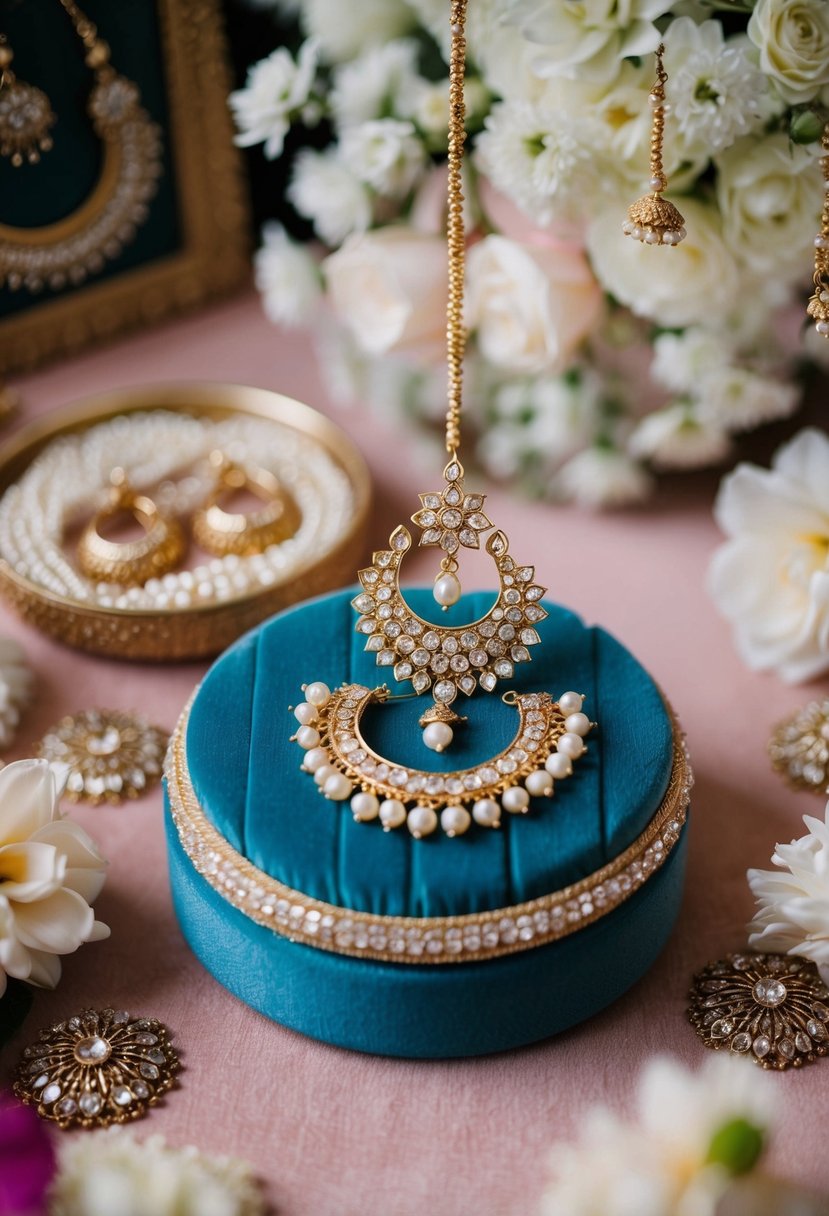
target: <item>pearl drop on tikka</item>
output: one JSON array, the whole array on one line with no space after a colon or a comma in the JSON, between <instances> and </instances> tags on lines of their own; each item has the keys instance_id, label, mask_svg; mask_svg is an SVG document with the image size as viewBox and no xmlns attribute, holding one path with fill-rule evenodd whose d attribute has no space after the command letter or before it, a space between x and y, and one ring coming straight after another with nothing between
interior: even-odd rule
<instances>
[{"instance_id":1,"label":"pearl drop on tikka","mask_svg":"<svg viewBox=\"0 0 829 1216\"><path fill-rule=\"evenodd\" d=\"M453 730L449 724L441 721L427 723L423 731L423 741L426 747L440 753L451 744L454 736Z\"/></svg>"},{"instance_id":2,"label":"pearl drop on tikka","mask_svg":"<svg viewBox=\"0 0 829 1216\"><path fill-rule=\"evenodd\" d=\"M504 810L514 813L522 813L526 812L529 806L530 796L525 788L518 786L506 788L501 796L501 804Z\"/></svg>"},{"instance_id":3,"label":"pearl drop on tikka","mask_svg":"<svg viewBox=\"0 0 829 1216\"><path fill-rule=\"evenodd\" d=\"M422 805L416 805L407 815L407 825L411 833L416 839L431 834L438 827L438 817L436 812L430 807Z\"/></svg>"},{"instance_id":4,"label":"pearl drop on tikka","mask_svg":"<svg viewBox=\"0 0 829 1216\"><path fill-rule=\"evenodd\" d=\"M388 830L396 828L402 825L406 820L406 811L404 803L397 799L386 799L380 804L379 813L379 817L384 829Z\"/></svg>"},{"instance_id":5,"label":"pearl drop on tikka","mask_svg":"<svg viewBox=\"0 0 829 1216\"><path fill-rule=\"evenodd\" d=\"M584 700L583 694L571 691L567 691L560 696L558 700L558 704L562 714L566 717L577 712L581 711Z\"/></svg>"},{"instance_id":6,"label":"pearl drop on tikka","mask_svg":"<svg viewBox=\"0 0 829 1216\"><path fill-rule=\"evenodd\" d=\"M309 750L317 748L320 742L320 734L314 727L306 725L300 727L296 734L296 740L300 747L304 749Z\"/></svg>"},{"instance_id":7,"label":"pearl drop on tikka","mask_svg":"<svg viewBox=\"0 0 829 1216\"><path fill-rule=\"evenodd\" d=\"M436 579L433 590L434 599L444 609L456 604L461 595L461 585L457 577L452 572L445 572Z\"/></svg>"},{"instance_id":8,"label":"pearl drop on tikka","mask_svg":"<svg viewBox=\"0 0 829 1216\"><path fill-rule=\"evenodd\" d=\"M548 797L552 796L554 788L553 779L547 771L543 769L530 773L525 780L525 786L529 794L536 797Z\"/></svg>"},{"instance_id":9,"label":"pearl drop on tikka","mask_svg":"<svg viewBox=\"0 0 829 1216\"><path fill-rule=\"evenodd\" d=\"M309 772L314 773L322 766L328 764L329 756L325 748L320 747L316 747L307 751L303 760L302 768Z\"/></svg>"},{"instance_id":10,"label":"pearl drop on tikka","mask_svg":"<svg viewBox=\"0 0 829 1216\"><path fill-rule=\"evenodd\" d=\"M498 827L500 823L501 806L495 799L485 798L476 801L473 806L472 813L474 819L479 825L489 827Z\"/></svg>"},{"instance_id":11,"label":"pearl drop on tikka","mask_svg":"<svg viewBox=\"0 0 829 1216\"><path fill-rule=\"evenodd\" d=\"M353 784L345 775L335 770L332 776L327 779L322 787L324 796L334 801L342 801L351 797L353 790Z\"/></svg>"},{"instance_id":12,"label":"pearl drop on tikka","mask_svg":"<svg viewBox=\"0 0 829 1216\"><path fill-rule=\"evenodd\" d=\"M323 682L318 681L307 685L304 689L306 700L313 706L319 708L323 707L330 699L331 695L328 685Z\"/></svg>"},{"instance_id":13,"label":"pearl drop on tikka","mask_svg":"<svg viewBox=\"0 0 829 1216\"><path fill-rule=\"evenodd\" d=\"M305 725L313 724L317 716L317 711L316 707L306 702L302 702L294 709L294 715L296 719L300 724Z\"/></svg>"},{"instance_id":14,"label":"pearl drop on tikka","mask_svg":"<svg viewBox=\"0 0 829 1216\"><path fill-rule=\"evenodd\" d=\"M589 718L582 712L578 712L568 715L565 719L565 731L576 734L580 736L584 736L588 734L591 728L592 724Z\"/></svg>"},{"instance_id":15,"label":"pearl drop on tikka","mask_svg":"<svg viewBox=\"0 0 829 1216\"><path fill-rule=\"evenodd\" d=\"M572 774L572 762L569 756L561 752L554 752L549 756L545 762L545 769L550 776L558 780L566 778Z\"/></svg>"},{"instance_id":16,"label":"pearl drop on tikka","mask_svg":"<svg viewBox=\"0 0 829 1216\"><path fill-rule=\"evenodd\" d=\"M440 818L441 827L446 834L451 837L465 833L469 828L471 821L471 816L462 806L446 807L441 813Z\"/></svg>"},{"instance_id":17,"label":"pearl drop on tikka","mask_svg":"<svg viewBox=\"0 0 829 1216\"><path fill-rule=\"evenodd\" d=\"M355 820L364 822L373 820L378 817L380 806L378 798L373 794L366 792L359 792L351 798L350 806Z\"/></svg>"},{"instance_id":18,"label":"pearl drop on tikka","mask_svg":"<svg viewBox=\"0 0 829 1216\"><path fill-rule=\"evenodd\" d=\"M556 745L558 752L572 760L580 757L584 750L585 746L581 736L572 732L566 732L558 738Z\"/></svg>"}]
</instances>

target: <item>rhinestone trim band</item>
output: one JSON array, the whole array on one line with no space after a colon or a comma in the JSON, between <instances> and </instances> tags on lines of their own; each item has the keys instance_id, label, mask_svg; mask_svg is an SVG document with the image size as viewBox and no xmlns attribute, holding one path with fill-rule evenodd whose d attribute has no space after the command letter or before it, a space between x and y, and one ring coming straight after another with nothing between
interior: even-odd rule
<instances>
[{"instance_id":1,"label":"rhinestone trim band","mask_svg":"<svg viewBox=\"0 0 829 1216\"><path fill-rule=\"evenodd\" d=\"M606 915L627 900L667 860L679 838L687 816L693 777L685 741L675 716L668 706L673 726L673 766L666 794L651 822L633 844L610 863L576 883L523 904L466 915L429 918L385 916L359 912L311 898L272 878L238 853L210 823L196 797L186 768L185 743L192 698L179 719L167 756L165 774L169 804L181 845L195 869L218 894L256 923L289 940L342 955L396 963L432 965L482 961L543 945L563 938Z\"/></svg>"}]
</instances>

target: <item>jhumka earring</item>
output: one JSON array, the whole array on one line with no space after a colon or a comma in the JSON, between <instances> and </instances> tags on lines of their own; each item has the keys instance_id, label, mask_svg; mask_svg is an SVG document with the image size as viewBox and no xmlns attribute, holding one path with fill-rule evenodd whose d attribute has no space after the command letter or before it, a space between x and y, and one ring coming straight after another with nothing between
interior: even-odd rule
<instances>
[{"instance_id":1,"label":"jhumka earring","mask_svg":"<svg viewBox=\"0 0 829 1216\"><path fill-rule=\"evenodd\" d=\"M25 161L31 164L39 162L41 153L50 150L53 142L49 133L56 120L47 95L39 88L17 79L11 67L14 56L6 36L0 33L0 155L8 158L15 167L21 167Z\"/></svg>"},{"instance_id":2,"label":"jhumka earring","mask_svg":"<svg viewBox=\"0 0 829 1216\"><path fill-rule=\"evenodd\" d=\"M668 77L663 65L664 44L660 44L656 52L657 76L648 98L653 112L650 148L650 193L637 200L628 208L628 217L623 226L624 233L646 244L676 246L687 236L684 224L684 218L674 205L662 196L668 185L662 158L666 106L665 87Z\"/></svg>"},{"instance_id":3,"label":"jhumka earring","mask_svg":"<svg viewBox=\"0 0 829 1216\"><path fill-rule=\"evenodd\" d=\"M821 227L814 240L815 250L814 290L807 306L807 314L814 319L817 332L829 339L829 122L824 128L821 143L823 154L819 161L824 181L824 199L821 218Z\"/></svg>"},{"instance_id":4,"label":"jhumka earring","mask_svg":"<svg viewBox=\"0 0 829 1216\"><path fill-rule=\"evenodd\" d=\"M160 577L179 565L185 551L185 538L180 525L174 517L162 514L151 498L132 489L123 469L115 468L110 475L111 487L107 505L89 521L80 537L77 548L78 563L84 574L95 581L112 583L126 586L143 584L153 577ZM100 530L105 521L125 512L131 513L146 533L139 540L120 542L103 537Z\"/></svg>"},{"instance_id":5,"label":"jhumka earring","mask_svg":"<svg viewBox=\"0 0 829 1216\"><path fill-rule=\"evenodd\" d=\"M508 537L483 514L485 495L466 491L460 457L463 362L466 336L463 321L465 239L461 171L464 139L465 0L453 0L451 11L450 94L447 233L449 260L447 331L448 390L445 441L448 457L442 490L420 494L420 507L411 520L421 530L420 545L436 547L443 553L432 593L441 610L448 611L461 597L457 555L464 549L477 549L486 533L485 547L498 571L499 589L494 605L477 621L456 625L434 624L415 614L400 588L400 568L413 538L402 523L392 531L387 549L374 552L371 565L359 572L361 591L352 602L359 615L356 627L379 666L389 669L399 682L410 682L416 696L431 691L435 704L420 717L426 746L441 752L452 742L453 726L463 719L450 707L460 693L492 692L500 680L511 680L518 665L530 662L530 649L541 641L536 626L549 615L541 603L546 590L535 581L535 567L520 564L510 555ZM406 824L414 837L430 835L439 824L447 835L462 835L474 820L483 826L497 827L502 811L526 812L532 796L550 798L555 778L566 777L585 748L584 737L594 725L582 711L583 696L569 691L556 701L547 693L506 693L503 701L519 709L519 731L503 753L475 767L448 774L407 768L379 755L366 743L359 726L366 705L392 700L388 688L346 684L332 692L322 681L304 685L305 700L294 712L300 726L293 738L305 753L302 765L329 800L349 803L357 821L379 820L387 830Z\"/></svg>"},{"instance_id":6,"label":"jhumka earring","mask_svg":"<svg viewBox=\"0 0 829 1216\"><path fill-rule=\"evenodd\" d=\"M204 549L219 556L230 554L248 556L262 553L271 545L279 543L295 533L299 525L299 512L293 500L283 489L276 477L266 469L249 470L231 461L221 451L214 451L209 459L217 477L215 485L204 505L194 514L192 527L194 539ZM261 508L250 513L226 511L221 504L222 500L240 491L247 491L265 502Z\"/></svg>"}]
</instances>

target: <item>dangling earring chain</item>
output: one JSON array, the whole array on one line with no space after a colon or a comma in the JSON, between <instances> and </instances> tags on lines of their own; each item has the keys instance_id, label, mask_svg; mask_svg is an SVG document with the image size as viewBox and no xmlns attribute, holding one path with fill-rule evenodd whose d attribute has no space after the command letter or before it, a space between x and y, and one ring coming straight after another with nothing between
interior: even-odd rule
<instances>
[{"instance_id":1,"label":"dangling earring chain","mask_svg":"<svg viewBox=\"0 0 829 1216\"><path fill-rule=\"evenodd\" d=\"M687 236L683 217L676 207L662 196L668 184L663 164L663 144L666 107L665 87L668 77L663 65L664 44L660 44L656 52L657 75L649 96L649 102L653 111L650 160L650 193L637 200L628 208L628 217L623 226L623 233L646 244L676 246Z\"/></svg>"},{"instance_id":2,"label":"dangling earring chain","mask_svg":"<svg viewBox=\"0 0 829 1216\"><path fill-rule=\"evenodd\" d=\"M456 457L460 444L460 418L462 402L463 371L466 337L463 314L464 303L465 247L462 170L463 151L466 138L464 85L466 52L465 27L467 0L453 0L450 17L451 25L451 48L450 52L447 208L447 235L449 275L447 321L448 397L445 437L445 446L450 457Z\"/></svg>"},{"instance_id":3,"label":"dangling earring chain","mask_svg":"<svg viewBox=\"0 0 829 1216\"><path fill-rule=\"evenodd\" d=\"M823 174L824 184L824 199L821 218L821 228L814 241L815 252L814 292L807 306L808 315L815 320L815 327L818 333L829 339L829 123L827 123L822 134L822 146L823 154L819 163Z\"/></svg>"}]
</instances>

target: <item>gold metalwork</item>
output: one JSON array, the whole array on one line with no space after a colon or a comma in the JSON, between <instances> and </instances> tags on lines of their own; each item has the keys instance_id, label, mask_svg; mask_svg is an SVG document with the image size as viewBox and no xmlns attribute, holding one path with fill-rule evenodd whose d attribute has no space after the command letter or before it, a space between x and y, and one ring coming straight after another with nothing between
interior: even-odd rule
<instances>
[{"instance_id":1,"label":"gold metalwork","mask_svg":"<svg viewBox=\"0 0 829 1216\"><path fill-rule=\"evenodd\" d=\"M14 227L0 223L0 285L37 293L47 286L54 289L83 282L88 275L98 273L133 240L139 227L147 220L149 200L154 196L161 173L161 132L141 105L137 85L117 73L109 62L109 49L94 25L72 0L59 0L83 45L86 63L96 78L87 106L95 133L104 145L102 170L98 181L85 202L72 214L55 223L36 227ZM2 81L0 77L0 107L2 103Z\"/></svg>"},{"instance_id":2,"label":"gold metalwork","mask_svg":"<svg viewBox=\"0 0 829 1216\"><path fill-rule=\"evenodd\" d=\"M239 153L233 144L233 129L226 99L232 85L219 0L157 0L162 39L159 69L165 81L170 146L175 150L172 167L181 235L179 248L123 275L114 275L0 320L0 374L29 369L49 358L68 355L89 344L193 308L248 281L250 273L248 204Z\"/></svg>"},{"instance_id":3,"label":"gold metalwork","mask_svg":"<svg viewBox=\"0 0 829 1216\"><path fill-rule=\"evenodd\" d=\"M815 322L817 332L829 339L829 122L823 130L821 145L823 154L820 161L824 184L824 201L821 216L820 229L815 239L815 248L814 291L807 305L807 313Z\"/></svg>"},{"instance_id":4,"label":"gold metalwork","mask_svg":"<svg viewBox=\"0 0 829 1216\"><path fill-rule=\"evenodd\" d=\"M647 244L674 246L680 243L686 235L683 216L674 205L662 196L669 183L663 167L663 146L665 115L665 87L668 77L663 65L664 44L660 44L656 52L657 75L648 98L653 110L652 130L650 145L650 193L637 200L628 208L628 217L623 227L625 234Z\"/></svg>"},{"instance_id":5,"label":"gold metalwork","mask_svg":"<svg viewBox=\"0 0 829 1216\"><path fill-rule=\"evenodd\" d=\"M768 745L769 754L773 768L794 788L823 793L829 789L829 698L821 701L814 701L776 725Z\"/></svg>"},{"instance_id":6,"label":"gold metalwork","mask_svg":"<svg viewBox=\"0 0 829 1216\"><path fill-rule=\"evenodd\" d=\"M266 418L296 429L319 443L337 464L352 488L354 507L352 517L344 521L337 545L312 557L298 572L259 591L236 596L217 604L165 610L104 609L60 595L18 573L0 552L0 593L27 622L68 645L107 656L153 661L174 661L212 656L264 619L301 599L325 592L348 582L362 553L371 495L370 476L360 452L340 428L306 405L264 389L221 383L180 382L117 390L84 400L25 427L0 450L0 494L7 490L44 447L66 434L81 432L104 420L154 409L166 409L219 420L239 415Z\"/></svg>"},{"instance_id":7,"label":"gold metalwork","mask_svg":"<svg viewBox=\"0 0 829 1216\"><path fill-rule=\"evenodd\" d=\"M38 747L38 756L69 768L65 796L72 801L85 801L96 805L104 802L119 804L125 800L140 797L158 783L162 774L164 756L169 740L167 733L154 726L142 715L97 709L66 716L45 734Z\"/></svg>"},{"instance_id":8,"label":"gold metalwork","mask_svg":"<svg viewBox=\"0 0 829 1216\"><path fill-rule=\"evenodd\" d=\"M829 1052L829 989L823 984L814 963L786 955L745 952L707 965L693 980L688 1017L705 1046L716 1050L727 1049L736 1055L748 1056L764 1068L782 1070L812 1062Z\"/></svg>"},{"instance_id":9,"label":"gold metalwork","mask_svg":"<svg viewBox=\"0 0 829 1216\"><path fill-rule=\"evenodd\" d=\"M49 132L56 119L47 95L39 88L18 80L11 66L14 57L6 35L0 33L0 156L8 157L14 167L20 167L25 161L31 164L37 163L42 152L47 151L53 146Z\"/></svg>"},{"instance_id":10,"label":"gold metalwork","mask_svg":"<svg viewBox=\"0 0 829 1216\"><path fill-rule=\"evenodd\" d=\"M459 715L448 706L444 704L435 703L421 715L418 721L419 726L424 727L434 722L442 722L454 726L467 721L465 717ZM394 699L390 697L382 699Z\"/></svg>"},{"instance_id":11,"label":"gold metalwork","mask_svg":"<svg viewBox=\"0 0 829 1216\"><path fill-rule=\"evenodd\" d=\"M235 463L220 452L213 452L210 459L216 474L216 485L205 503L194 515L192 524L194 540L205 550L220 556L232 553L243 556L262 553L271 545L280 543L295 534L299 526L300 516L297 504L272 473L264 469L247 469ZM248 490L265 501L261 509L248 513L226 511L221 505L222 498L241 490Z\"/></svg>"},{"instance_id":12,"label":"gold metalwork","mask_svg":"<svg viewBox=\"0 0 829 1216\"><path fill-rule=\"evenodd\" d=\"M14 1095L24 1103L35 1107L39 1116L57 1124L61 1129L98 1128L142 1118L173 1087L180 1064L167 1027L153 1018L134 1018L126 1011L84 1009L78 1015L40 1031L39 1040L24 1050L14 1082Z\"/></svg>"},{"instance_id":13,"label":"gold metalwork","mask_svg":"<svg viewBox=\"0 0 829 1216\"><path fill-rule=\"evenodd\" d=\"M177 724L166 759L165 772L170 808L179 844L205 882L232 906L281 937L340 955L408 964L451 964L481 961L526 950L561 939L598 920L622 904L668 860L683 830L693 778L683 739L673 713L673 767L667 791L651 822L634 842L608 864L576 883L526 903L461 916L439 917L393 917L360 912L315 899L274 879L236 851L210 822L195 795L187 769L185 742L192 699Z\"/></svg>"},{"instance_id":14,"label":"gold metalwork","mask_svg":"<svg viewBox=\"0 0 829 1216\"><path fill-rule=\"evenodd\" d=\"M122 468L115 468L110 475L111 485L107 503L86 525L78 542L77 553L79 566L86 576L96 581L127 586L144 584L151 578L158 578L180 565L187 545L181 526L174 517L162 515L151 498L133 490ZM109 540L100 533L102 523L126 512L131 513L144 529L145 535L137 541L120 542Z\"/></svg>"},{"instance_id":15,"label":"gold metalwork","mask_svg":"<svg viewBox=\"0 0 829 1216\"><path fill-rule=\"evenodd\" d=\"M367 636L365 650L375 653L377 665L391 667L396 681L409 681L418 695L432 688L436 702L451 703L459 691L470 696L477 686L491 693L499 680L512 679L516 664L530 661L529 649L540 641L536 627L548 614L541 604L545 589L534 582L535 566L518 566L509 553L509 542L503 531L495 530L484 545L499 569L500 592L486 615L471 624L451 626L433 624L412 612L400 589L400 568L413 539L405 526L399 525L389 537L389 549L373 553L372 565L358 572L363 591L351 602L360 615L354 628ZM461 463L454 458L443 470L447 485L441 494L420 494L422 508L411 519L423 529L421 544L441 546L450 562L460 546L479 547L479 534L494 527L481 510L485 496L465 494ZM423 664L413 657L420 651L428 652Z\"/></svg>"},{"instance_id":16,"label":"gold metalwork","mask_svg":"<svg viewBox=\"0 0 829 1216\"><path fill-rule=\"evenodd\" d=\"M463 151L466 137L464 84L466 52L465 27L467 0L452 0L450 16L449 105L447 203L447 238L449 271L447 317L448 396L445 438L446 451L454 458L460 446L460 419L462 404L463 368L466 340L463 312L464 304L465 235L463 213L462 167Z\"/></svg>"}]
</instances>

